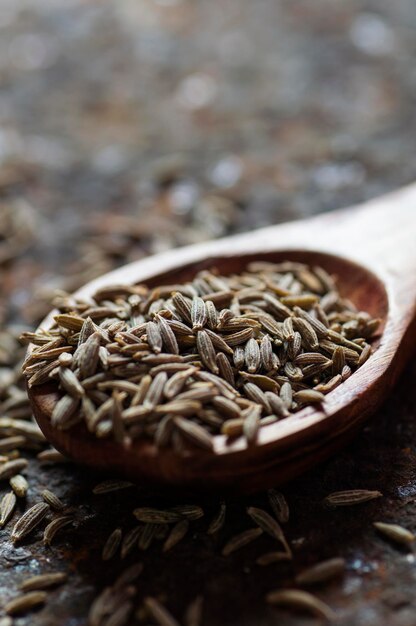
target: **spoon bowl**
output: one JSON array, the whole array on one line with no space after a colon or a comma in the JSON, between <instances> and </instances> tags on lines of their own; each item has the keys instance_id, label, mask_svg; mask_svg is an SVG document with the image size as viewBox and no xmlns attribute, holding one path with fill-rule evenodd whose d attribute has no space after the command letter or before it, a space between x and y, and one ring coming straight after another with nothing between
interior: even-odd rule
<instances>
[{"instance_id":1,"label":"spoon bowl","mask_svg":"<svg viewBox=\"0 0 416 626\"><path fill-rule=\"evenodd\" d=\"M223 274L239 273L252 261L295 261L320 266L337 277L337 285L342 296L352 301L356 307L382 319L380 334L373 343L374 353L366 363L347 380L326 396L322 408L307 407L285 419L260 429L257 445L249 446L242 437L230 443L223 435L216 436L213 451L190 449L181 453L168 449L159 449L150 441L137 439L127 448L110 439L96 439L82 423L64 432L51 426L50 417L60 394L55 382L30 388L28 392L36 419L48 440L59 450L80 463L126 477L146 486L197 493L221 492L248 493L283 483L328 457L342 447L377 408L388 393L413 350L416 336L416 185L359 207L346 209L314 218L267 228L249 233L172 251L131 264L101 277L82 288L76 295L86 299L101 287L119 283L144 283L150 287L190 280L199 270L215 267ZM41 325L45 329L53 323L53 312Z\"/></svg>"}]
</instances>

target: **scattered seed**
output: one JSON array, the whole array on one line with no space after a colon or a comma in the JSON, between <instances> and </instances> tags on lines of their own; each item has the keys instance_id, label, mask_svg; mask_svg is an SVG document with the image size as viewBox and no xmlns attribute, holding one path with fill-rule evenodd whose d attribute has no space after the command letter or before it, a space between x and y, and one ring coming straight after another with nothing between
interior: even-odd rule
<instances>
[{"instance_id":1,"label":"scattered seed","mask_svg":"<svg viewBox=\"0 0 416 626\"><path fill-rule=\"evenodd\" d=\"M272 537L278 540L283 546L288 554L291 554L291 551L283 532L278 522L271 517L267 512L262 509L254 507L249 507L246 512L260 528Z\"/></svg>"},{"instance_id":2,"label":"scattered seed","mask_svg":"<svg viewBox=\"0 0 416 626\"><path fill-rule=\"evenodd\" d=\"M337 577L343 574L345 570L345 560L342 558L332 558L325 561L323 561L301 572L296 578L296 583L299 585L310 585L322 583Z\"/></svg>"},{"instance_id":3,"label":"scattered seed","mask_svg":"<svg viewBox=\"0 0 416 626\"><path fill-rule=\"evenodd\" d=\"M23 470L28 466L28 461L24 459L18 459L12 460L7 462L0 466L0 480L5 480L9 479Z\"/></svg>"},{"instance_id":4,"label":"scattered seed","mask_svg":"<svg viewBox=\"0 0 416 626\"><path fill-rule=\"evenodd\" d=\"M11 487L16 495L17 496L22 498L26 496L29 486L29 485L25 477L19 474L17 474L11 478L9 482Z\"/></svg>"},{"instance_id":5,"label":"scattered seed","mask_svg":"<svg viewBox=\"0 0 416 626\"><path fill-rule=\"evenodd\" d=\"M155 598L147 597L144 601L145 607L160 626L179 626L179 624L176 620L164 606Z\"/></svg>"},{"instance_id":6,"label":"scattered seed","mask_svg":"<svg viewBox=\"0 0 416 626\"><path fill-rule=\"evenodd\" d=\"M278 562L291 560L291 554L285 551L278 551L266 553L257 558L256 563L261 566L266 566L270 564Z\"/></svg>"},{"instance_id":7,"label":"scattered seed","mask_svg":"<svg viewBox=\"0 0 416 626\"><path fill-rule=\"evenodd\" d=\"M309 612L328 621L333 621L336 619L336 615L329 606L308 592L290 589L284 590L279 590L281 589L267 593L266 599L269 604L291 608L297 610Z\"/></svg>"},{"instance_id":8,"label":"scattered seed","mask_svg":"<svg viewBox=\"0 0 416 626\"><path fill-rule=\"evenodd\" d=\"M189 521L186 519L178 522L173 527L165 542L163 546L163 552L167 552L180 542L184 538L187 533L189 529Z\"/></svg>"},{"instance_id":9,"label":"scattered seed","mask_svg":"<svg viewBox=\"0 0 416 626\"><path fill-rule=\"evenodd\" d=\"M355 490L351 490L335 492L328 495L324 500L325 504L331 507L348 506L363 503L383 496L382 492L362 489L357 489Z\"/></svg>"},{"instance_id":10,"label":"scattered seed","mask_svg":"<svg viewBox=\"0 0 416 626\"><path fill-rule=\"evenodd\" d=\"M56 534L63 528L72 524L74 519L70 516L61 516L56 518L49 523L45 529L43 539L44 544L50 545L54 539Z\"/></svg>"},{"instance_id":11,"label":"scattered seed","mask_svg":"<svg viewBox=\"0 0 416 626\"><path fill-rule=\"evenodd\" d=\"M65 506L59 498L54 493L49 490L43 490L41 494L44 500L50 507L56 511L60 511L64 510Z\"/></svg>"},{"instance_id":12,"label":"scattered seed","mask_svg":"<svg viewBox=\"0 0 416 626\"><path fill-rule=\"evenodd\" d=\"M46 589L57 586L66 582L68 577L66 573L62 572L57 572L53 573L49 573L38 575L33 576L23 581L20 585L20 589L24 592L35 591L39 590Z\"/></svg>"},{"instance_id":13,"label":"scattered seed","mask_svg":"<svg viewBox=\"0 0 416 626\"><path fill-rule=\"evenodd\" d=\"M403 545L409 545L415 540L416 536L412 532L405 528L400 525L380 522L374 522L373 524L376 529L382 534L396 542Z\"/></svg>"},{"instance_id":14,"label":"scattered seed","mask_svg":"<svg viewBox=\"0 0 416 626\"><path fill-rule=\"evenodd\" d=\"M222 551L223 556L227 556L236 551L247 545L260 536L264 531L260 528L254 528L243 532L235 536L228 541L224 547Z\"/></svg>"},{"instance_id":15,"label":"scattered seed","mask_svg":"<svg viewBox=\"0 0 416 626\"><path fill-rule=\"evenodd\" d=\"M279 523L287 523L289 520L289 507L286 499L283 494L274 489L270 489L268 492L268 497L270 505Z\"/></svg>"},{"instance_id":16,"label":"scattered seed","mask_svg":"<svg viewBox=\"0 0 416 626\"><path fill-rule=\"evenodd\" d=\"M26 613L46 603L47 595L44 591L34 591L17 597L6 604L4 608L5 612L10 615L15 615L19 614Z\"/></svg>"},{"instance_id":17,"label":"scattered seed","mask_svg":"<svg viewBox=\"0 0 416 626\"><path fill-rule=\"evenodd\" d=\"M49 504L43 503L37 503L27 510L24 514L16 523L12 531L11 538L14 543L15 543L21 540L33 531L42 521L50 510Z\"/></svg>"},{"instance_id":18,"label":"scattered seed","mask_svg":"<svg viewBox=\"0 0 416 626\"><path fill-rule=\"evenodd\" d=\"M116 528L110 535L107 540L104 546L102 553L102 560L106 561L112 559L115 555L120 545L122 538L122 531L120 528Z\"/></svg>"},{"instance_id":19,"label":"scattered seed","mask_svg":"<svg viewBox=\"0 0 416 626\"><path fill-rule=\"evenodd\" d=\"M16 495L12 492L8 492L10 493L5 494L2 499L0 505L0 527L3 527L8 521L12 515L17 502Z\"/></svg>"}]
</instances>

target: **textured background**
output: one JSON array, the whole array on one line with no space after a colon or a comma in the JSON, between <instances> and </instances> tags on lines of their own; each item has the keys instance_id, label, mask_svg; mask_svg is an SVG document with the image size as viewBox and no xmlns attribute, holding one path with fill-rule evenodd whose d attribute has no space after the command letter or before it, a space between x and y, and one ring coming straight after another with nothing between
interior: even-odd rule
<instances>
[{"instance_id":1,"label":"textured background","mask_svg":"<svg viewBox=\"0 0 416 626\"><path fill-rule=\"evenodd\" d=\"M413 0L298 0L123 0L110 2L38 0L0 0L0 212L25 213L19 235L0 258L0 313L4 324L35 324L49 307L50 293L56 288L71 289L111 267L166 248L330 210L369 198L416 179L415 137L416 131L416 7ZM394 548L374 534L372 520L395 521L415 530L415 367L405 374L395 393L352 446L338 457L286 489L292 516L287 532L296 553L295 565L255 566L255 557L273 547L264 539L227 560L220 556L222 545L233 533L248 527L243 502L231 504L227 525L215 541L203 534L208 522L196 522L189 537L165 558L157 546L139 557L146 563L137 598L137 607L146 594L161 595L180 621L186 606L198 592L206 596L203 625L221 624L255 626L281 623L299 626L312 621L264 607L263 595L280 584L290 586L294 571L325 557L345 555L349 569L344 579L317 591L340 614L340 623L350 626L382 625L413 626L416 622L414 554ZM29 474L29 503L36 501L40 489L50 485L76 511L77 527L48 551L31 539L16 551L9 542L10 525L0 533L0 598L15 596L15 584L30 573L62 568L72 573L64 590L53 592L46 608L16 624L83 625L92 597L122 569L118 560L106 567L100 565L100 548L114 526L132 527L131 502L140 503L140 496L91 498L90 490L98 478L71 468L41 469L33 458ZM357 487L380 489L386 497L354 509L327 512L320 501L330 491ZM207 505L207 515L217 509L214 502ZM0 484L2 496L8 484Z\"/></svg>"}]
</instances>

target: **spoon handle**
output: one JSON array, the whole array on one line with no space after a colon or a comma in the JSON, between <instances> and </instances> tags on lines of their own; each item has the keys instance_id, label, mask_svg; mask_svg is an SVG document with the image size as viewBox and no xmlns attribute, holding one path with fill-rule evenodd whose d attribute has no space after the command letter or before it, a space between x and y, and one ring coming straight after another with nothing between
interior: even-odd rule
<instances>
[{"instance_id":1,"label":"spoon handle","mask_svg":"<svg viewBox=\"0 0 416 626\"><path fill-rule=\"evenodd\" d=\"M246 251L278 249L303 249L320 251L347 257L379 272L395 274L397 279L412 279L416 290L416 183L403 188L360 205L320 215L310 219L269 227L234 238L233 249L237 245ZM220 240L221 248L227 249L228 245L226 240Z\"/></svg>"}]
</instances>

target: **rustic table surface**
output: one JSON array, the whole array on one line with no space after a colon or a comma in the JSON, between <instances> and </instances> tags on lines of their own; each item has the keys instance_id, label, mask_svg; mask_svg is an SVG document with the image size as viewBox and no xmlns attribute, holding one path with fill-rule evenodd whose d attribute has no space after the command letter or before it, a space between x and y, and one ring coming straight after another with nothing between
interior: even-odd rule
<instances>
[{"instance_id":1,"label":"rustic table surface","mask_svg":"<svg viewBox=\"0 0 416 626\"><path fill-rule=\"evenodd\" d=\"M22 328L33 327L49 308L54 289L70 290L111 267L172 247L330 210L358 202L416 179L414 148L416 121L416 7L412 0L372 1L210 0L126 0L122 2L0 0L0 320L0 419L20 415L11 405L10 374L23 356L14 339ZM268 606L263 599L270 589L294 587L294 576L306 566L336 555L346 558L346 575L316 588L316 595L337 613L341 626L414 626L416 622L416 557L411 549L398 547L375 532L373 521L395 522L416 531L416 368L411 363L391 397L354 442L335 458L283 489L290 507L290 521L283 527L294 552L294 560L260 567L256 557L275 548L273 541L264 536L227 558L220 553L227 539L253 525L244 510L250 504L268 507L266 494L227 503L226 524L215 537L205 532L220 500L200 501L206 516L192 523L189 534L172 550L164 554L157 540L146 550L135 549L124 559L100 560L106 537L118 526L125 533L135 525L131 509L146 502L163 506L137 488L99 496L91 489L104 478L68 464L45 464L36 457L38 450L19 450L27 460L28 497L20 499L12 518L0 532L0 607L17 595L19 583L30 575L58 570L69 573L66 585L50 591L44 608L13 619L16 625L85 625L92 600L129 565L141 561L144 566L134 596L134 609L127 620L112 624L154 624L156 620L143 609L143 598L158 597L181 624L195 623L184 617L190 602L203 596L202 625L268 626L277 623L300 626L313 623L314 618ZM72 527L58 534L51 547L44 547L40 529L16 547L9 541L13 524L47 487L62 499L75 519ZM378 489L384 497L357 506L328 510L321 501L330 492L353 488ZM0 497L10 490L7 481L0 482ZM19 402L21 417L27 417L23 399ZM9 434L0 426L0 438Z\"/></svg>"}]
</instances>

